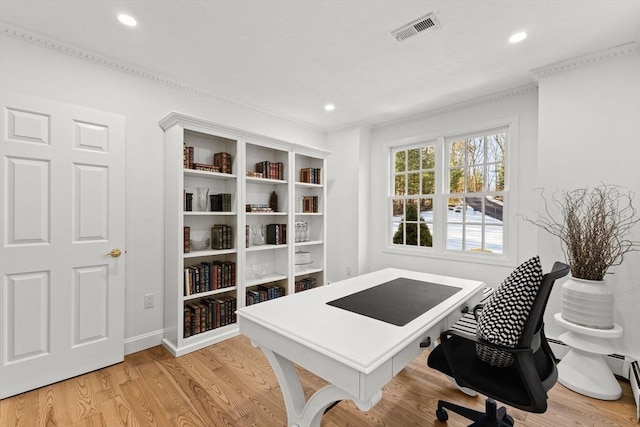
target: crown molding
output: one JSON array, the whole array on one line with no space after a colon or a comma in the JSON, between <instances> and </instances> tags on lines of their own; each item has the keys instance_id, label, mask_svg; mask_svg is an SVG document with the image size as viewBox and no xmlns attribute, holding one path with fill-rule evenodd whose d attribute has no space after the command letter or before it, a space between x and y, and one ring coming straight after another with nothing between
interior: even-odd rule
<instances>
[{"instance_id":1,"label":"crown molding","mask_svg":"<svg viewBox=\"0 0 640 427\"><path fill-rule=\"evenodd\" d=\"M530 70L529 72L536 82L542 78L572 70L581 67L635 54L640 53L640 46L636 41L620 45L589 54L580 56L557 62Z\"/></svg>"},{"instance_id":2,"label":"crown molding","mask_svg":"<svg viewBox=\"0 0 640 427\"><path fill-rule=\"evenodd\" d=\"M326 128L303 122L274 112L250 105L237 102L210 91L193 86L177 81L135 65L126 63L70 44L57 38L34 31L0 19L0 35L4 35L45 47L126 73L174 88L212 99L217 102L227 104L235 107L282 121L294 126L326 136Z\"/></svg>"},{"instance_id":3,"label":"crown molding","mask_svg":"<svg viewBox=\"0 0 640 427\"><path fill-rule=\"evenodd\" d=\"M372 130L374 126L370 123L362 121L355 121L347 123L341 125L336 126L327 129L327 134L349 129L358 128L363 128L367 130Z\"/></svg>"},{"instance_id":4,"label":"crown molding","mask_svg":"<svg viewBox=\"0 0 640 427\"><path fill-rule=\"evenodd\" d=\"M458 103L427 111L415 114L378 124L373 126L374 129L378 129L409 124L410 123L449 113L474 107L512 97L534 92L537 92L538 88L536 84L531 83L526 85L498 92Z\"/></svg>"}]
</instances>

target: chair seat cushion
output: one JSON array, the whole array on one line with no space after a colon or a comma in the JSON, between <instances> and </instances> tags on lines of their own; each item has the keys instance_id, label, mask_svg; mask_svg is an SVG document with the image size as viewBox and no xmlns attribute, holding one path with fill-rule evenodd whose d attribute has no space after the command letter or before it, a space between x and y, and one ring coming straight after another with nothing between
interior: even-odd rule
<instances>
[{"instance_id":1,"label":"chair seat cushion","mask_svg":"<svg viewBox=\"0 0 640 427\"><path fill-rule=\"evenodd\" d=\"M531 403L526 390L514 365L504 368L492 366L484 362L474 355L474 342L455 338L453 353L453 360L448 361L441 345L434 348L428 358L428 366L456 379L459 386L471 388L485 395L504 402L507 401L514 406L520 405L525 406ZM450 363L456 367L455 376L450 367Z\"/></svg>"},{"instance_id":2,"label":"chair seat cushion","mask_svg":"<svg viewBox=\"0 0 640 427\"><path fill-rule=\"evenodd\" d=\"M535 256L519 266L509 275L488 300L479 315L476 335L483 340L506 347L516 347L520 338L530 311L542 281L543 273L539 257ZM481 360L497 367L507 367L513 363L513 356L509 353L497 350L478 344L475 349L478 356Z\"/></svg>"}]
</instances>

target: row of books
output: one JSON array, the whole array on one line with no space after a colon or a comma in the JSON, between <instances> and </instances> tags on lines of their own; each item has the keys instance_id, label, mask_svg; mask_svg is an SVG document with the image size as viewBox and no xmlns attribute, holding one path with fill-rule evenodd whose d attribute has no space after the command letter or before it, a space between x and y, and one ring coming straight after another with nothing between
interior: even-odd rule
<instances>
[{"instance_id":1,"label":"row of books","mask_svg":"<svg viewBox=\"0 0 640 427\"><path fill-rule=\"evenodd\" d=\"M265 213L269 212L273 212L273 210L269 205L263 204L246 204L245 207L245 211L248 212L261 212Z\"/></svg>"},{"instance_id":2,"label":"row of books","mask_svg":"<svg viewBox=\"0 0 640 427\"><path fill-rule=\"evenodd\" d=\"M280 286L274 285L259 285L254 289L246 291L246 306L250 305L284 296L285 292L284 288Z\"/></svg>"},{"instance_id":3,"label":"row of books","mask_svg":"<svg viewBox=\"0 0 640 427\"><path fill-rule=\"evenodd\" d=\"M211 248L215 250L227 249L231 249L233 246L232 227L228 225L224 224L215 224L211 229Z\"/></svg>"},{"instance_id":4,"label":"row of books","mask_svg":"<svg viewBox=\"0 0 640 427\"><path fill-rule=\"evenodd\" d=\"M318 196L303 196L297 198L297 202L296 211L306 213L315 213L319 212L319 200Z\"/></svg>"},{"instance_id":5,"label":"row of books","mask_svg":"<svg viewBox=\"0 0 640 427\"><path fill-rule=\"evenodd\" d=\"M284 166L282 162L277 162L263 161L255 164L255 172L259 174L263 178L273 179L278 180L284 180Z\"/></svg>"},{"instance_id":6,"label":"row of books","mask_svg":"<svg viewBox=\"0 0 640 427\"><path fill-rule=\"evenodd\" d=\"M295 280L295 293L307 290L312 288L315 287L316 281L316 279L311 277L310 277L299 280Z\"/></svg>"},{"instance_id":7,"label":"row of books","mask_svg":"<svg viewBox=\"0 0 640 427\"><path fill-rule=\"evenodd\" d=\"M236 323L236 299L232 296L215 298L203 298L196 302L184 304L184 337L186 338L210 330L231 324Z\"/></svg>"},{"instance_id":8,"label":"row of books","mask_svg":"<svg viewBox=\"0 0 640 427\"><path fill-rule=\"evenodd\" d=\"M209 195L210 201L210 207L211 211L218 212L232 212L232 195L229 193L221 193L219 194Z\"/></svg>"},{"instance_id":9,"label":"row of books","mask_svg":"<svg viewBox=\"0 0 640 427\"><path fill-rule=\"evenodd\" d=\"M279 245L280 244L287 244L287 235L286 237L287 225L285 224L267 224L266 229L266 243L269 244Z\"/></svg>"},{"instance_id":10,"label":"row of books","mask_svg":"<svg viewBox=\"0 0 640 427\"><path fill-rule=\"evenodd\" d=\"M228 261L224 262L220 261L215 261L211 262L202 262L201 264L184 268L184 295L187 296L194 294L235 286L236 282L236 266L235 262Z\"/></svg>"},{"instance_id":11,"label":"row of books","mask_svg":"<svg viewBox=\"0 0 640 427\"><path fill-rule=\"evenodd\" d=\"M232 173L232 158L230 154L222 152L213 154L213 164L197 163L194 160L194 147L183 144L183 167L186 169L191 169L207 171L209 172Z\"/></svg>"},{"instance_id":12,"label":"row of books","mask_svg":"<svg viewBox=\"0 0 640 427\"><path fill-rule=\"evenodd\" d=\"M300 171L300 182L317 184L321 184L321 168L302 168Z\"/></svg>"}]
</instances>

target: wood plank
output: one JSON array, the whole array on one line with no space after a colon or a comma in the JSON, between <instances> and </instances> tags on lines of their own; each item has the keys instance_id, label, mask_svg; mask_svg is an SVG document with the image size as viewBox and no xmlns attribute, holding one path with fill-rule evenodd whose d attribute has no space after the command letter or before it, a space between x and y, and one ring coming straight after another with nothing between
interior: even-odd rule
<instances>
[{"instance_id":1,"label":"wood plank","mask_svg":"<svg viewBox=\"0 0 640 427\"><path fill-rule=\"evenodd\" d=\"M0 423L1 427L26 426L64 427L75 426L178 426L182 427L225 426L285 426L287 419L280 387L263 353L252 345L246 337L240 336L179 358L174 358L160 346L127 356L123 363L0 401ZM470 397L461 393L441 375L426 366L427 351L416 358L384 388L381 401L368 412L362 412L350 401L342 401L323 416L322 425L328 427L355 425L400 427L439 425L434 414L438 399L448 400L480 410L484 409L484 396ZM532 414L512 408L507 409L519 427L546 427L551 425L620 426L639 426L634 418L636 409L629 382L619 381L624 391L619 401L602 401L577 394L558 384L549 392L549 408L545 414ZM327 383L323 379L297 366L305 394L309 396ZM448 427L466 427L470 422L449 411Z\"/></svg>"}]
</instances>

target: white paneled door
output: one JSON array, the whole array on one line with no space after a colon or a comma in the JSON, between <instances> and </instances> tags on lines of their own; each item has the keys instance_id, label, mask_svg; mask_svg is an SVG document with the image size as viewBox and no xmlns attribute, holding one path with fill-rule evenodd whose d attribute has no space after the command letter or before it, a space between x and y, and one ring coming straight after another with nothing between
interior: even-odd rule
<instances>
[{"instance_id":1,"label":"white paneled door","mask_svg":"<svg viewBox=\"0 0 640 427\"><path fill-rule=\"evenodd\" d=\"M0 399L122 361L124 353L124 219L124 118L118 115L14 93L0 93L2 113L0 124L0 192Z\"/></svg>"}]
</instances>

